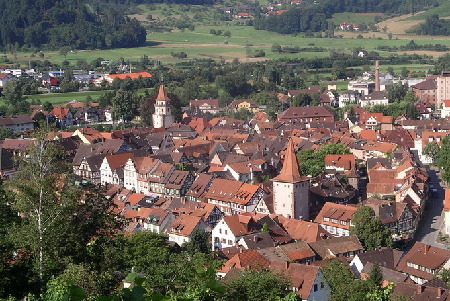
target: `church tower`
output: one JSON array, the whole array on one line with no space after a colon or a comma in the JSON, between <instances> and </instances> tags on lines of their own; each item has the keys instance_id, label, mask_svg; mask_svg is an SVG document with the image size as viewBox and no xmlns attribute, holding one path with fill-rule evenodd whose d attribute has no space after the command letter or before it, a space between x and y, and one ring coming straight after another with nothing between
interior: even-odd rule
<instances>
[{"instance_id":1,"label":"church tower","mask_svg":"<svg viewBox=\"0 0 450 301\"><path fill-rule=\"evenodd\" d=\"M279 175L272 179L273 183L273 202L275 214L280 214L286 217L309 220L309 180L300 174L298 162L295 153L292 139L289 140L282 169Z\"/></svg>"},{"instance_id":2,"label":"church tower","mask_svg":"<svg viewBox=\"0 0 450 301\"><path fill-rule=\"evenodd\" d=\"M152 116L153 126L155 128L169 128L174 121L174 118L171 112L170 99L168 98L165 86L161 83L159 90L156 100L155 107L155 111Z\"/></svg>"}]
</instances>

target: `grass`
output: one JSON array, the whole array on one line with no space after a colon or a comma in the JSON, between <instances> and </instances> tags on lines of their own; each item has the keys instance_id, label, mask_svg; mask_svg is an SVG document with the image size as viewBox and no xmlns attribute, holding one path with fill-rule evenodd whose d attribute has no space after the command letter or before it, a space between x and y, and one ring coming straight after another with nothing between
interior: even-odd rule
<instances>
[{"instance_id":1,"label":"grass","mask_svg":"<svg viewBox=\"0 0 450 301\"><path fill-rule=\"evenodd\" d=\"M103 94L107 92L107 89L102 91L86 91L78 92L56 93L48 93L42 94L28 95L27 98L29 100L35 99L39 99L42 103L49 102L55 105L65 104L71 101L84 101L88 95L95 101L100 98ZM145 89L140 89L136 92L140 95L144 95ZM150 95L154 88L148 88Z\"/></svg>"},{"instance_id":2,"label":"grass","mask_svg":"<svg viewBox=\"0 0 450 301\"><path fill-rule=\"evenodd\" d=\"M106 92L104 91L85 91L81 92L59 93L51 93L31 95L27 96L28 99L40 99L41 103L45 102L49 102L53 104L61 104L69 102L74 100L77 101L84 101L88 95L94 100L98 99L102 95Z\"/></svg>"},{"instance_id":3,"label":"grass","mask_svg":"<svg viewBox=\"0 0 450 301\"><path fill-rule=\"evenodd\" d=\"M336 38L332 39L322 38L305 38L301 35L283 35L266 31L259 31L249 26L196 26L195 31L185 30L178 30L162 33L149 31L147 37L148 41L147 46L134 48L80 51L68 54L67 59L74 66L78 60L85 60L90 62L100 57L106 60L117 60L122 57L126 60L139 60L144 54L153 59L158 59L164 64L172 64L182 61L171 56L171 52L186 52L189 59L198 58L210 58L230 61L236 58L241 60L246 59L245 46L249 42L251 51L263 49L268 59L289 58L316 58L328 57L330 51L334 50L345 53L350 53L355 48L361 47L368 51L376 50L379 45L397 46L406 45L412 37L389 40L368 39L372 33L360 33L367 38L362 39L350 38ZM311 52L305 51L295 54L280 54L271 52L271 47L274 43L287 46L310 47L322 47L327 50L323 52ZM417 44L441 44L450 46L450 39L445 40L430 38L422 40L415 40ZM56 52L45 52L45 59L55 63L61 63L65 58ZM18 53L18 61L27 66L29 60L37 60L39 57L31 57L31 53ZM231 32L231 37L218 36L210 34L211 29ZM390 52L379 52L383 56L388 56ZM11 61L12 55L6 54Z\"/></svg>"}]
</instances>

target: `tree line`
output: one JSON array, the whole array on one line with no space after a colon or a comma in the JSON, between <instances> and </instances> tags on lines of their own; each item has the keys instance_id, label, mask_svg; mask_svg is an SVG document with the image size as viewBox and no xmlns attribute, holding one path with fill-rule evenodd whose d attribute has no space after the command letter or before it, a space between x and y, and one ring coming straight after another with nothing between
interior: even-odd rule
<instances>
[{"instance_id":1,"label":"tree line","mask_svg":"<svg viewBox=\"0 0 450 301\"><path fill-rule=\"evenodd\" d=\"M440 19L438 15L434 14L426 18L426 21L423 23L418 25L418 27L413 31L417 34L422 35L442 35L446 36L450 35L450 21L445 19Z\"/></svg>"},{"instance_id":2,"label":"tree line","mask_svg":"<svg viewBox=\"0 0 450 301\"><path fill-rule=\"evenodd\" d=\"M0 48L12 51L24 46L29 48L38 47L45 47L55 49L65 46L69 46L74 49L92 49L142 46L146 39L146 31L137 20L126 17L123 12L108 4L88 6L84 0L39 0L35 1L0 1Z\"/></svg>"},{"instance_id":3,"label":"tree line","mask_svg":"<svg viewBox=\"0 0 450 301\"><path fill-rule=\"evenodd\" d=\"M400 1L382 0L378 1L368 0L346 0L340 1L324 0L318 3L311 4L301 8L293 8L280 15L261 16L257 16L253 23L254 29L272 31L283 34L289 34L301 32L314 32L333 31L334 24L328 21L334 13L347 12L367 13L368 12L372 13L376 12L385 13L410 13L422 10L426 7L438 5L438 1L416 0L404 0Z\"/></svg>"}]
</instances>

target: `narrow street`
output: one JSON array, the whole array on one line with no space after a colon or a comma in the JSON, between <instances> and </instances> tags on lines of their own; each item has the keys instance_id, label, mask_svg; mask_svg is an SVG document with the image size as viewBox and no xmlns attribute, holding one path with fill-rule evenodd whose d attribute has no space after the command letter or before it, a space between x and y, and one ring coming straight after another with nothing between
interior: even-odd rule
<instances>
[{"instance_id":1,"label":"narrow street","mask_svg":"<svg viewBox=\"0 0 450 301\"><path fill-rule=\"evenodd\" d=\"M443 209L444 189L441 185L441 180L437 172L429 168L430 182L430 190L432 189L431 186L435 189L437 189L437 197L430 197L428 205L425 211L421 221L418 227L418 230L415 239L423 243L442 248L446 248L446 246L442 244L437 243L436 240L439 232L442 226L443 220Z\"/></svg>"}]
</instances>

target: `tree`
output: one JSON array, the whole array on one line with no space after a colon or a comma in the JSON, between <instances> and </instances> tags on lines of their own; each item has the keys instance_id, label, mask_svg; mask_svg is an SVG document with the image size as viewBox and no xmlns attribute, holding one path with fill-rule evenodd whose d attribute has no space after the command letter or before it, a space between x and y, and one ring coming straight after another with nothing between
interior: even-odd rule
<instances>
[{"instance_id":1,"label":"tree","mask_svg":"<svg viewBox=\"0 0 450 301\"><path fill-rule=\"evenodd\" d=\"M360 281L355 279L347 264L346 265L338 259L328 259L327 264L323 267L322 271L327 283L329 284L331 290L331 294L330 301L358 301L363 300L369 289L367 281Z\"/></svg>"},{"instance_id":2,"label":"tree","mask_svg":"<svg viewBox=\"0 0 450 301\"><path fill-rule=\"evenodd\" d=\"M381 222L379 218L375 216L374 210L370 207L364 206L360 206L352 216L352 222L353 226L350 227L350 233L357 235L361 243L365 248L367 250L373 250L380 247L390 247L392 244L392 237L389 231Z\"/></svg>"},{"instance_id":3,"label":"tree","mask_svg":"<svg viewBox=\"0 0 450 301\"><path fill-rule=\"evenodd\" d=\"M71 47L69 46L64 46L59 49L59 54L65 57L64 58L66 61L67 55L71 50Z\"/></svg>"},{"instance_id":4,"label":"tree","mask_svg":"<svg viewBox=\"0 0 450 301\"><path fill-rule=\"evenodd\" d=\"M300 168L303 174L307 175L316 176L324 171L325 163L325 155L330 154L346 154L350 152L348 148L341 144L329 143L322 146L318 151L314 151L310 149L306 149L301 151L297 154L298 159L300 163Z\"/></svg>"},{"instance_id":5,"label":"tree","mask_svg":"<svg viewBox=\"0 0 450 301\"><path fill-rule=\"evenodd\" d=\"M191 254L201 253L205 253L206 254L210 252L210 244L208 241L208 233L203 230L199 229L195 229L192 233L190 239L190 240L185 246L186 250Z\"/></svg>"},{"instance_id":6,"label":"tree","mask_svg":"<svg viewBox=\"0 0 450 301\"><path fill-rule=\"evenodd\" d=\"M450 182L450 136L446 136L442 139L440 149L437 161L437 165L443 170L442 178L446 183Z\"/></svg>"},{"instance_id":7,"label":"tree","mask_svg":"<svg viewBox=\"0 0 450 301\"><path fill-rule=\"evenodd\" d=\"M432 142L427 143L423 149L422 153L432 159L433 163L437 161L439 157L440 149L439 145L435 142L434 141Z\"/></svg>"},{"instance_id":8,"label":"tree","mask_svg":"<svg viewBox=\"0 0 450 301\"><path fill-rule=\"evenodd\" d=\"M400 82L399 83L388 86L386 90L387 90L389 100L391 101L389 102L400 102L405 96L408 90L408 84L404 84Z\"/></svg>"},{"instance_id":9,"label":"tree","mask_svg":"<svg viewBox=\"0 0 450 301\"><path fill-rule=\"evenodd\" d=\"M10 79L3 87L3 89L2 93L8 105L13 106L14 106L18 103L23 100L22 84L21 83L19 79Z\"/></svg>"},{"instance_id":10,"label":"tree","mask_svg":"<svg viewBox=\"0 0 450 301\"><path fill-rule=\"evenodd\" d=\"M136 117L138 113L138 109L140 105L141 99L136 93L132 91L128 91L118 90L115 94L111 101L112 106L113 110L113 120L122 120L126 122L130 121Z\"/></svg>"},{"instance_id":11,"label":"tree","mask_svg":"<svg viewBox=\"0 0 450 301\"><path fill-rule=\"evenodd\" d=\"M381 287L382 282L383 280L383 276L381 271L380 266L378 262L374 262L369 274L369 280L372 285L377 288Z\"/></svg>"},{"instance_id":12,"label":"tree","mask_svg":"<svg viewBox=\"0 0 450 301\"><path fill-rule=\"evenodd\" d=\"M45 111L49 112L53 110L53 104L51 102L47 101L45 101L42 105L42 110Z\"/></svg>"},{"instance_id":13,"label":"tree","mask_svg":"<svg viewBox=\"0 0 450 301\"><path fill-rule=\"evenodd\" d=\"M243 270L242 271L239 277L229 280L225 285L225 292L222 300L226 301L229 300L240 300L244 301L249 300L276 300L277 298L286 296L289 292L287 288L290 286L288 280L281 275L264 270L259 271Z\"/></svg>"}]
</instances>

